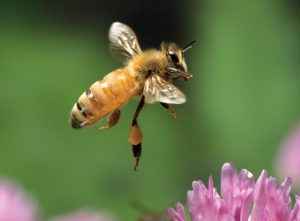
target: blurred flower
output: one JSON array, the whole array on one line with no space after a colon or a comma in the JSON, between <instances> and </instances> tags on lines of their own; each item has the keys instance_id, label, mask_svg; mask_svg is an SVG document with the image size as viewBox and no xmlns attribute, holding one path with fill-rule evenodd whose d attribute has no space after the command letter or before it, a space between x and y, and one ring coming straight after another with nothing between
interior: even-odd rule
<instances>
[{"instance_id":1,"label":"blurred flower","mask_svg":"<svg viewBox=\"0 0 300 221\"><path fill-rule=\"evenodd\" d=\"M31 201L16 185L10 182L6 181L0 181L0 221L38 221L37 210L36 204ZM81 210L76 212L56 217L50 221L113 221L114 219L107 215L102 213L98 213L85 210Z\"/></svg>"},{"instance_id":2,"label":"blurred flower","mask_svg":"<svg viewBox=\"0 0 300 221\"><path fill-rule=\"evenodd\" d=\"M229 163L225 163L222 168L221 175L221 195L219 195L213 185L213 179L209 176L208 188L200 181L192 182L193 190L187 192L188 206L192 221L300 221L300 197L296 196L296 201L293 209L290 208L291 200L289 196L291 185L291 179L287 177L279 187L276 186L276 180L272 177L268 177L267 173L264 169L255 184L255 182L251 173L246 170L242 170L238 173L233 165ZM176 209L171 208L167 209L170 216L174 221L186 221L183 205L177 202Z\"/></svg>"},{"instance_id":3,"label":"blurred flower","mask_svg":"<svg viewBox=\"0 0 300 221\"><path fill-rule=\"evenodd\" d=\"M282 177L288 176L292 178L294 183L298 186L300 186L300 125L298 125L287 137L283 143L280 150L279 151L277 163L277 169L279 173Z\"/></svg>"},{"instance_id":4,"label":"blurred flower","mask_svg":"<svg viewBox=\"0 0 300 221\"><path fill-rule=\"evenodd\" d=\"M83 210L57 217L53 219L50 220L52 221L110 221L114 220L110 217L101 213L91 212Z\"/></svg>"},{"instance_id":5,"label":"blurred flower","mask_svg":"<svg viewBox=\"0 0 300 221\"><path fill-rule=\"evenodd\" d=\"M23 192L15 185L11 183L6 181L2 181L1 183L0 181L0 221L36 221L37 219L37 210L35 205L31 200L27 198Z\"/></svg>"}]
</instances>

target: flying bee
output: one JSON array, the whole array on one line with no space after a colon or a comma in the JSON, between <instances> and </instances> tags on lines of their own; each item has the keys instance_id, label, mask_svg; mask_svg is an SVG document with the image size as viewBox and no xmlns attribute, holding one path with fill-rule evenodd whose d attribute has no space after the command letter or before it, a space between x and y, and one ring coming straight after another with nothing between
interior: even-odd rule
<instances>
[{"instance_id":1,"label":"flying bee","mask_svg":"<svg viewBox=\"0 0 300 221\"><path fill-rule=\"evenodd\" d=\"M102 79L92 84L90 88L81 95L73 107L71 113L71 126L74 128L82 128L90 125L104 118L108 119L107 125L99 129L102 130L108 129L116 125L120 117L120 109L125 104L133 97L140 96L141 98L134 115L131 125L131 129L129 135L129 141L132 146L133 154L136 160L134 170L136 170L141 156L143 134L138 124L138 117L145 103L151 103L159 102L164 108L168 110L173 118L176 118L176 114L171 105L172 104L183 104L186 100L185 95L176 87L171 83L173 79L177 79L182 78L186 80L193 76L187 72L187 66L185 62L184 54L191 46L195 41L193 41L182 49L174 43L162 43L160 50L150 49L142 51L140 47L136 36L132 29L126 25L119 22L115 22L110 26L109 35L110 47L112 54L118 57L123 62L124 67L113 71L108 74Z\"/></svg>"}]
</instances>

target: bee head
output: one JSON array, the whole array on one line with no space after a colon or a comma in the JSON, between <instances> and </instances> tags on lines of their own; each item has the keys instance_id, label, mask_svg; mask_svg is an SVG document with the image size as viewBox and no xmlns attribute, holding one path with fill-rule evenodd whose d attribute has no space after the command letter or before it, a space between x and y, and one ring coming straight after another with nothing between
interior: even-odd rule
<instances>
[{"instance_id":1,"label":"bee head","mask_svg":"<svg viewBox=\"0 0 300 221\"><path fill-rule=\"evenodd\" d=\"M189 49L190 49L192 44L196 42L194 41L193 41L190 43L182 49L174 43L169 43L163 42L161 45L161 49L165 54L168 61L172 66L182 71L187 71L187 66L185 62L184 53Z\"/></svg>"}]
</instances>

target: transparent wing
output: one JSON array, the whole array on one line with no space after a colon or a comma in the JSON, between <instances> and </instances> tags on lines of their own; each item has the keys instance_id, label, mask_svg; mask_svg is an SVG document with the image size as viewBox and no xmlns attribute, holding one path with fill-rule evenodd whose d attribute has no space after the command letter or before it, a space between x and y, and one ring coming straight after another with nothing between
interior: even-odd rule
<instances>
[{"instance_id":1,"label":"transparent wing","mask_svg":"<svg viewBox=\"0 0 300 221\"><path fill-rule=\"evenodd\" d=\"M132 29L126 25L119 22L114 22L111 26L109 31L110 49L111 52L113 56L122 62L127 63L130 59L136 55L141 53L142 51L140 47L136 36Z\"/></svg>"},{"instance_id":2,"label":"transparent wing","mask_svg":"<svg viewBox=\"0 0 300 221\"><path fill-rule=\"evenodd\" d=\"M145 83L143 94L144 94L146 103L150 103L161 102L171 104L180 104L185 102L186 98L184 94L176 87L170 83L161 78L160 76L156 75L151 75L153 76L148 77Z\"/></svg>"}]
</instances>

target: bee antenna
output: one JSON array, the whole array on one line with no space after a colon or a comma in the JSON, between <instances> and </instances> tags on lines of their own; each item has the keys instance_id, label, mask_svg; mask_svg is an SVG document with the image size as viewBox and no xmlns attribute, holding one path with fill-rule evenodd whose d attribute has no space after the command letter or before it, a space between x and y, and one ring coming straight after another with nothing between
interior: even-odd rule
<instances>
[{"instance_id":1,"label":"bee antenna","mask_svg":"<svg viewBox=\"0 0 300 221\"><path fill-rule=\"evenodd\" d=\"M197 41L195 40L192 41L183 48L182 51L184 53L188 50L192 48L192 44L193 44Z\"/></svg>"}]
</instances>

